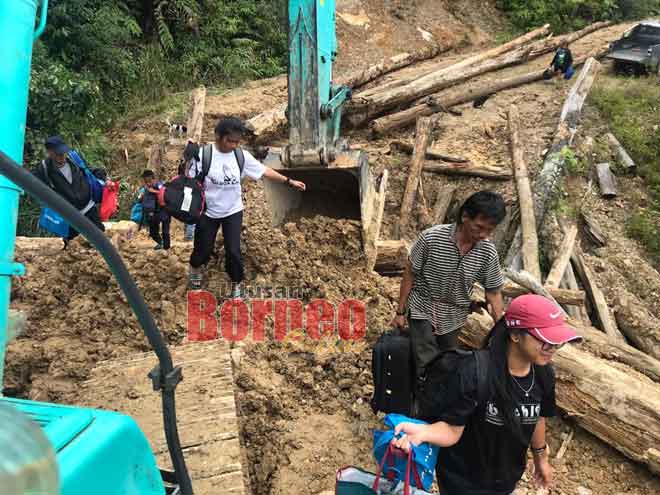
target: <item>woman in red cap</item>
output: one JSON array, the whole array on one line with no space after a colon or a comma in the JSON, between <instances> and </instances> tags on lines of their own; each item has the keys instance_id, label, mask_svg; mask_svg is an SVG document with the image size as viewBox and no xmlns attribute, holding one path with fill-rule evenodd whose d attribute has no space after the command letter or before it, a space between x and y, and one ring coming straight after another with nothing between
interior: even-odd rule
<instances>
[{"instance_id":1,"label":"woman in red cap","mask_svg":"<svg viewBox=\"0 0 660 495\"><path fill-rule=\"evenodd\" d=\"M439 422L426 425L400 423L395 432L402 434L394 444L407 452L411 443L415 445L425 442L441 446L436 472L442 495L507 495L513 492L526 467L527 451L531 446L534 462L534 478L539 485L546 488L551 485L553 472L547 458L546 431L546 418L555 415L555 386L554 371L549 364L558 349L569 342L581 339L565 322L564 312L549 300L539 295L524 295L513 300L502 319L497 322L488 336L484 348L488 350L487 399L478 400L476 360L470 359L465 361L447 383L447 406L444 411L438 411Z\"/></svg>"}]
</instances>

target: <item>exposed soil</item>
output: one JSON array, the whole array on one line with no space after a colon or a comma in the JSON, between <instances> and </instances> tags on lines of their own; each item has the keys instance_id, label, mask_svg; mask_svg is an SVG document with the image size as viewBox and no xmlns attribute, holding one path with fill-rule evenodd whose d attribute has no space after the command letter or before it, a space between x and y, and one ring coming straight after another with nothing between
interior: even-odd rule
<instances>
[{"instance_id":1,"label":"exposed soil","mask_svg":"<svg viewBox=\"0 0 660 495\"><path fill-rule=\"evenodd\" d=\"M253 494L316 494L333 489L335 471L346 464L375 469L371 452L371 430L381 425L367 403L371 395L371 345L389 323L398 293L398 279L387 279L365 269L357 222L315 218L273 229L262 184L248 183L245 192L246 211L243 244L248 285L297 288L304 303L320 297L335 305L350 297L366 303L367 337L354 343L325 339L316 342L295 331L280 343L272 339L272 318L267 318L267 341L238 346L235 373L242 436L248 459ZM68 252L59 251L56 242L26 241L17 249L17 261L27 264L27 276L13 283L12 307L28 312L27 331L9 346L5 374L5 393L46 401L76 403L78 387L98 361L149 349L136 321L101 257L80 241ZM338 0L340 70L347 70L424 44L422 30L441 40L466 37L475 43L487 42L490 35L501 27L490 0L472 10L473 2L443 2L436 0ZM533 177L552 136L569 85L560 79L526 86L492 96L480 110L465 104L461 118L447 115L433 145L449 154L465 156L475 162L510 168L506 111L512 103L519 107L526 160ZM642 184L636 178L620 178L621 201L607 202L586 190L587 182L576 178L567 190L574 202L582 201L608 233L609 244L597 252L584 245L611 305L614 287L624 287L641 298L656 317L660 317L660 276L646 261L642 249L624 235L623 220L632 207L645 201ZM186 274L191 245L183 242L179 224L174 229L175 242L169 253L153 251L144 231L122 247L122 255L171 345L186 341ZM562 462L555 463L558 494L622 494L649 495L660 493L660 480L579 428ZM286 99L286 79L280 77L207 98L205 136L209 138L215 118L232 113L247 118ZM407 158L386 152L391 138L412 140L414 131L409 129L375 142L359 131L352 134L353 146L366 149L377 171L387 167L390 172L383 237L390 237L405 185ZM111 134L118 150L129 150L129 162L124 164L127 176L145 166L149 146L167 138L162 116L155 116ZM516 203L513 182L496 183L474 179L451 179L458 187L455 205L477 190L489 187L504 194L510 207ZM627 27L617 25L577 41L573 51L578 55L617 37ZM206 273L207 288L220 298L226 286L221 243L218 261L211 262ZM537 69L549 64L550 55L529 64L484 76L468 83L472 85ZM550 423L549 444L555 454L569 425L558 419ZM442 176L424 175L425 196L432 202L439 187L448 181ZM593 112L586 112L584 133L601 133L603 124ZM166 167L173 167L179 151L171 147L166 156ZM518 493L536 493L524 479ZM418 227L415 218L407 236L412 239ZM417 66L415 72L432 66L436 61ZM441 63L448 63L459 55L450 53Z\"/></svg>"}]
</instances>

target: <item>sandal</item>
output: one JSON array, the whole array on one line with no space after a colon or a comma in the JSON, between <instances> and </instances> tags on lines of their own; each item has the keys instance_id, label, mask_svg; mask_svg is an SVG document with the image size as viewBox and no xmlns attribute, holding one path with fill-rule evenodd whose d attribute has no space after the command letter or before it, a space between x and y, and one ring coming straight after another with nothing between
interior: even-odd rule
<instances>
[{"instance_id":1,"label":"sandal","mask_svg":"<svg viewBox=\"0 0 660 495\"><path fill-rule=\"evenodd\" d=\"M189 275L189 279L188 288L191 290L201 290L202 286L202 274L200 273L190 273Z\"/></svg>"}]
</instances>

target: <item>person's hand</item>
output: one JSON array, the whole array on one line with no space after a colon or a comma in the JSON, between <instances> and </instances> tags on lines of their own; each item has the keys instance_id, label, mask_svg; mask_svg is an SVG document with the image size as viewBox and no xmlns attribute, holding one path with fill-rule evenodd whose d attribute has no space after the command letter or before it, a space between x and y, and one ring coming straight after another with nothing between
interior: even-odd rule
<instances>
[{"instance_id":1,"label":"person's hand","mask_svg":"<svg viewBox=\"0 0 660 495\"><path fill-rule=\"evenodd\" d=\"M406 320L405 315L399 315L397 314L390 323L390 326L398 328L401 330L406 330Z\"/></svg>"},{"instance_id":2,"label":"person's hand","mask_svg":"<svg viewBox=\"0 0 660 495\"><path fill-rule=\"evenodd\" d=\"M411 445L417 446L424 442L424 434L429 425L403 422L397 425L395 429L395 435L403 433L401 437L392 441L393 445L407 453L410 449Z\"/></svg>"},{"instance_id":3,"label":"person's hand","mask_svg":"<svg viewBox=\"0 0 660 495\"><path fill-rule=\"evenodd\" d=\"M550 489L553 481L553 469L548 460L546 454L539 456L534 456L534 481L537 486L547 489Z\"/></svg>"},{"instance_id":4,"label":"person's hand","mask_svg":"<svg viewBox=\"0 0 660 495\"><path fill-rule=\"evenodd\" d=\"M304 191L306 190L306 186L303 182L295 180L290 180L289 183L290 186L300 191Z\"/></svg>"}]
</instances>

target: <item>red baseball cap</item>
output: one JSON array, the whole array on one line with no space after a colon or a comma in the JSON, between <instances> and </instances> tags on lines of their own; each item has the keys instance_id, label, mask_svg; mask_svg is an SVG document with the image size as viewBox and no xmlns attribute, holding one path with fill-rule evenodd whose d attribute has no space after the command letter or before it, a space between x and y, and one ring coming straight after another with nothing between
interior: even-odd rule
<instances>
[{"instance_id":1,"label":"red baseball cap","mask_svg":"<svg viewBox=\"0 0 660 495\"><path fill-rule=\"evenodd\" d=\"M513 300L505 312L505 319L508 329L523 329L538 339L552 345L558 345L573 341L583 339L565 321L564 311L548 299L542 296L534 294L528 294L517 297Z\"/></svg>"}]
</instances>

